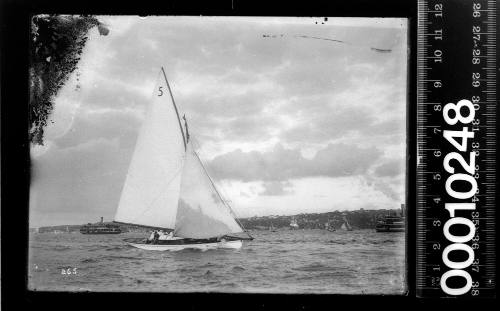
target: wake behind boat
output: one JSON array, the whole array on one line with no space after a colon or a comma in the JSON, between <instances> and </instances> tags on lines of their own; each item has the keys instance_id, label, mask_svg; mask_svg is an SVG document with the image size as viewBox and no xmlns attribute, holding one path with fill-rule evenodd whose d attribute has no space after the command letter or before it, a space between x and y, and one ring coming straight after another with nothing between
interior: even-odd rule
<instances>
[{"instance_id":1,"label":"wake behind boat","mask_svg":"<svg viewBox=\"0 0 500 311\"><path fill-rule=\"evenodd\" d=\"M180 250L189 248L200 249L223 248L241 248L244 240L254 239L243 228L228 203L222 197L206 170L194 148L188 129L187 119L184 114L181 122L179 110L175 102L163 67L143 125L138 137L115 217L115 222L174 232L169 239L124 239L129 245L146 250ZM239 233L245 233L248 237L234 236Z\"/></svg>"}]
</instances>

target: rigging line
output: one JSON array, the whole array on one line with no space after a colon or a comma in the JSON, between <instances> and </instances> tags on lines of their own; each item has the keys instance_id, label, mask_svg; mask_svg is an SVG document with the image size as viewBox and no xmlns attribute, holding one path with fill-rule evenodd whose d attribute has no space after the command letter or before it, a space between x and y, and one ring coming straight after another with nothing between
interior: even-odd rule
<instances>
[{"instance_id":1,"label":"rigging line","mask_svg":"<svg viewBox=\"0 0 500 311\"><path fill-rule=\"evenodd\" d=\"M235 220L245 233L252 239L254 239L239 220L238 217L229 204L223 197L219 192L220 191L216 188L214 183L211 177L203 163L196 152L193 150L200 163L204 170L212 185L220 199L229 211ZM195 135L190 134L192 144L195 144L197 149L201 149L200 145L197 140Z\"/></svg>"},{"instance_id":2,"label":"rigging line","mask_svg":"<svg viewBox=\"0 0 500 311\"><path fill-rule=\"evenodd\" d=\"M228 197L223 189L223 187L221 187L217 188L217 190L220 194L220 195L223 200L223 202L230 210L232 212L231 208L228 205L227 200L226 198ZM201 150L201 147L197 139L196 139L192 142L196 144L196 148L197 150ZM210 179L212 177L208 171L210 170L204 165L203 165ZM198 151L198 156L203 153L199 152ZM236 217L236 215L232 215L235 217ZM214 185L216 184L214 183L213 183ZM202 163L203 164L203 160ZM201 158L200 159L201 161Z\"/></svg>"},{"instance_id":3,"label":"rigging line","mask_svg":"<svg viewBox=\"0 0 500 311\"><path fill-rule=\"evenodd\" d=\"M248 232L238 218L238 217L229 204L221 195L218 190L215 186L213 181L212 179L206 170L202 163L201 163L204 170L214 189L218 195L220 199L224 205L228 210L233 217L237 224L240 226L244 233L246 233L252 240L253 238ZM198 156L199 155L195 155L197 156L199 161L201 162L201 161Z\"/></svg>"},{"instance_id":4,"label":"rigging line","mask_svg":"<svg viewBox=\"0 0 500 311\"><path fill-rule=\"evenodd\" d=\"M215 184L212 179L207 169L201 160L201 159L198 154L199 153L195 153L199 160L201 165L205 171L206 174L212 184L213 187L219 196L219 197L223 203L229 210L231 212L232 216L236 218L236 216L229 205L225 199L226 196L223 192L221 195L222 189L215 188ZM201 150L201 147L198 141L194 136L192 141L193 143L198 150Z\"/></svg>"},{"instance_id":5,"label":"rigging line","mask_svg":"<svg viewBox=\"0 0 500 311\"><path fill-rule=\"evenodd\" d=\"M238 219L238 218L227 202L225 201L217 189L212 179L208 173L203 163L194 149L193 148L193 152L200 163L214 190L223 204L224 204L234 218L235 220L245 233L247 233L251 238L251 236L244 227Z\"/></svg>"},{"instance_id":6,"label":"rigging line","mask_svg":"<svg viewBox=\"0 0 500 311\"><path fill-rule=\"evenodd\" d=\"M185 150L187 150L187 143L186 138L184 133L179 115L177 106L174 99L173 94L164 69L162 65L161 70L162 72L166 82L167 86L176 114L183 139Z\"/></svg>"},{"instance_id":7,"label":"rigging line","mask_svg":"<svg viewBox=\"0 0 500 311\"><path fill-rule=\"evenodd\" d=\"M219 192L215 186L213 181L206 170L206 169L203 164L203 163L196 152L193 149L193 152L198 160L210 182L212 186L212 187L216 193L223 204L227 206L228 205L224 204L225 202L225 200L224 200Z\"/></svg>"}]
</instances>

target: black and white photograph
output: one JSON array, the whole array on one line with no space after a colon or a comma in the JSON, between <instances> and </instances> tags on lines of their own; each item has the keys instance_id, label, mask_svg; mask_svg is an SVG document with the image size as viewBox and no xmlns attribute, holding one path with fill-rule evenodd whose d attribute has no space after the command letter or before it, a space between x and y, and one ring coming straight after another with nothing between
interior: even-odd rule
<instances>
[{"instance_id":1,"label":"black and white photograph","mask_svg":"<svg viewBox=\"0 0 500 311\"><path fill-rule=\"evenodd\" d=\"M30 157L28 289L32 291L108 292L187 292L404 295L407 291L406 240L408 61L408 22L407 18L197 16L59 15L37 14L31 18L29 79L30 93Z\"/></svg>"}]
</instances>

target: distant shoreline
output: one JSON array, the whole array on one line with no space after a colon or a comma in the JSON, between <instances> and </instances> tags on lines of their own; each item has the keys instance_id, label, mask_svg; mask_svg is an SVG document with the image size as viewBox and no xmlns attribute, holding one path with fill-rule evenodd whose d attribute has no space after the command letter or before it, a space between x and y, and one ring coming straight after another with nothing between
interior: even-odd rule
<instances>
[{"instance_id":1,"label":"distant shoreline","mask_svg":"<svg viewBox=\"0 0 500 311\"><path fill-rule=\"evenodd\" d=\"M405 212L400 209L390 209L368 210L361 209L350 211L336 211L320 213L305 213L293 215L279 215L257 216L242 218L238 219L246 229L251 229L262 230L271 226L277 229L286 227L288 228L291 220L296 219L300 227L306 229L323 229L326 222L332 223L334 227L339 227L345 217L355 229L369 229L374 227L378 218L388 215L400 215ZM30 232L52 232L56 231L65 232L70 232L79 231L81 226L89 224L87 222L79 225L57 225L28 228ZM136 226L120 224L120 227L130 231L148 231L149 229ZM103 224L115 224L112 222L103 222Z\"/></svg>"}]
</instances>

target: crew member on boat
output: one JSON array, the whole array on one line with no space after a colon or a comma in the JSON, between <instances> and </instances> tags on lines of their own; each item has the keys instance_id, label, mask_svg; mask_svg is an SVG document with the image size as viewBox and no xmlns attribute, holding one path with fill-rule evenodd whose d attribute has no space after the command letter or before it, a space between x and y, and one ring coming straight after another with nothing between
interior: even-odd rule
<instances>
[{"instance_id":1,"label":"crew member on boat","mask_svg":"<svg viewBox=\"0 0 500 311\"><path fill-rule=\"evenodd\" d=\"M155 244L157 243L160 235L159 232L155 230L154 233L154 238L152 243Z\"/></svg>"},{"instance_id":2,"label":"crew member on boat","mask_svg":"<svg viewBox=\"0 0 500 311\"><path fill-rule=\"evenodd\" d=\"M162 231L160 231L160 235L159 240L172 240L173 238L173 231L171 231L171 232L167 234Z\"/></svg>"},{"instance_id":3,"label":"crew member on boat","mask_svg":"<svg viewBox=\"0 0 500 311\"><path fill-rule=\"evenodd\" d=\"M162 229L161 231L160 229L159 234L158 240L166 240L167 235L166 234Z\"/></svg>"},{"instance_id":4,"label":"crew member on boat","mask_svg":"<svg viewBox=\"0 0 500 311\"><path fill-rule=\"evenodd\" d=\"M147 240L148 245L149 244L154 242L157 232L158 231L154 230L151 233L151 234Z\"/></svg>"},{"instance_id":5,"label":"crew member on boat","mask_svg":"<svg viewBox=\"0 0 500 311\"><path fill-rule=\"evenodd\" d=\"M152 231L152 232L149 238L148 239L149 241L153 241L156 233L156 230Z\"/></svg>"}]
</instances>

